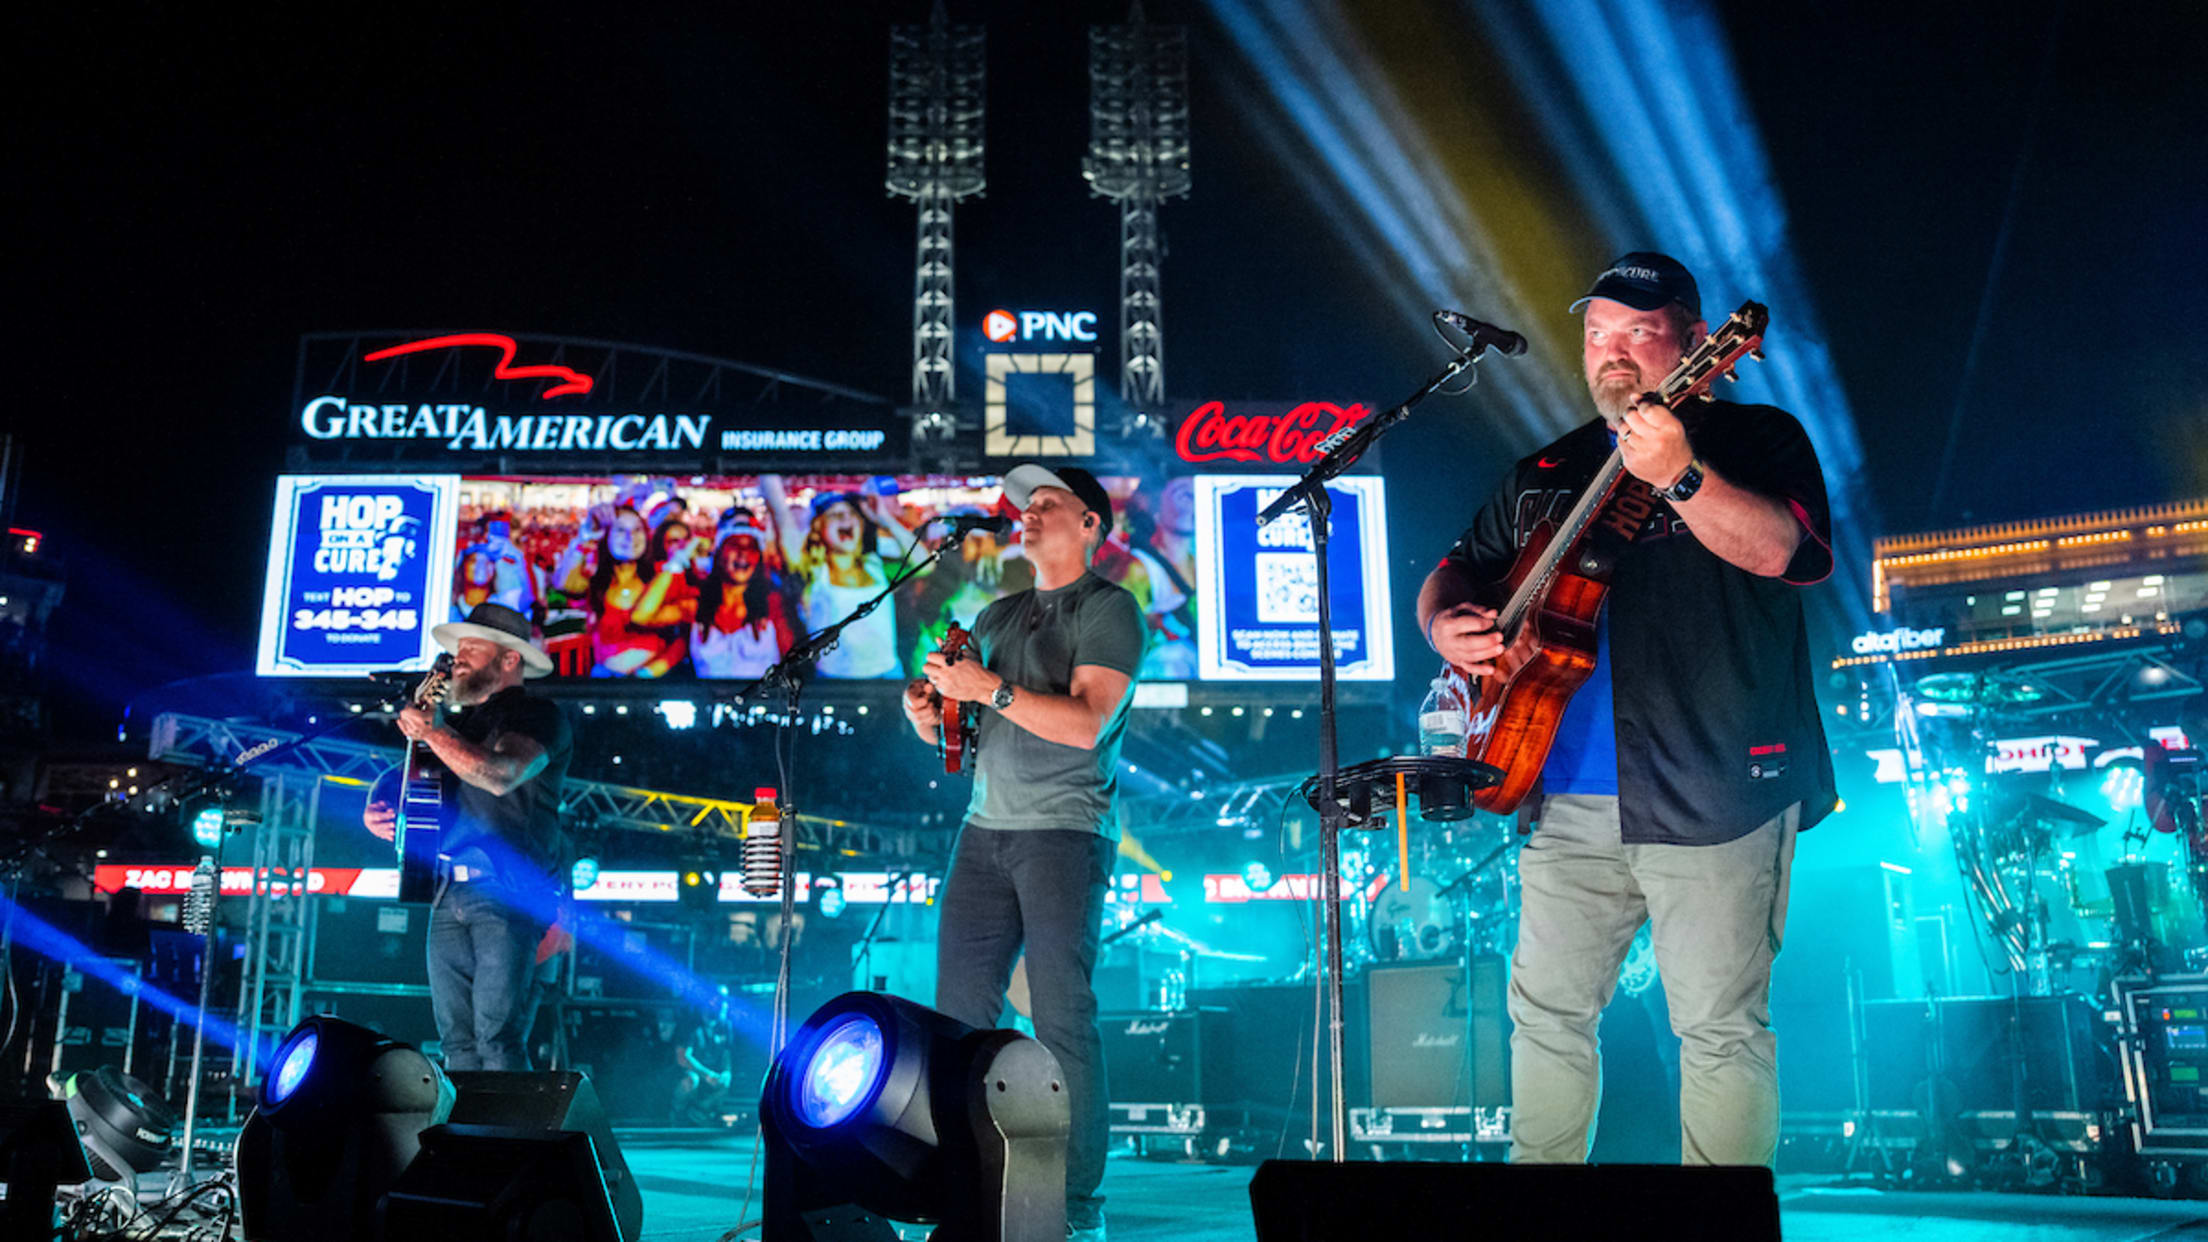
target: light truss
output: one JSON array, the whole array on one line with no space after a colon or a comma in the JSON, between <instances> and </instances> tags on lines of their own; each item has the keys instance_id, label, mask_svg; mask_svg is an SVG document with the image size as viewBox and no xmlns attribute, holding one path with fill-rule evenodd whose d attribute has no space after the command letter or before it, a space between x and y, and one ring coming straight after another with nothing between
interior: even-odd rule
<instances>
[{"instance_id":1,"label":"light truss","mask_svg":"<svg viewBox=\"0 0 2208 1242\"><path fill-rule=\"evenodd\" d=\"M563 784L563 817L572 823L640 832L693 833L742 838L751 804L735 800L644 789L571 778ZM201 765L236 761L238 756L295 740L298 734L270 727L176 714L162 714L154 724L148 756L164 762ZM323 736L252 770L344 784L369 785L396 765L401 758L397 749ZM803 814L797 818L804 831L800 846L859 855L908 854L913 830Z\"/></svg>"},{"instance_id":2,"label":"light truss","mask_svg":"<svg viewBox=\"0 0 2208 1242\"><path fill-rule=\"evenodd\" d=\"M1162 435L1162 423L1151 416L1165 404L1162 316L1162 251L1158 229L1158 206L1167 198L1187 194L1191 188L1186 31L1180 26L1150 26L1136 0L1124 25L1090 30L1091 142L1082 169L1094 192L1121 204L1121 397L1132 413L1130 430Z\"/></svg>"},{"instance_id":3,"label":"light truss","mask_svg":"<svg viewBox=\"0 0 2208 1242\"><path fill-rule=\"evenodd\" d=\"M936 0L927 26L896 26L891 33L887 188L891 194L913 200L917 214L912 393L917 427L927 432L947 419L955 393L953 208L957 200L983 191L985 35L981 25L951 25L943 0Z\"/></svg>"}]
</instances>

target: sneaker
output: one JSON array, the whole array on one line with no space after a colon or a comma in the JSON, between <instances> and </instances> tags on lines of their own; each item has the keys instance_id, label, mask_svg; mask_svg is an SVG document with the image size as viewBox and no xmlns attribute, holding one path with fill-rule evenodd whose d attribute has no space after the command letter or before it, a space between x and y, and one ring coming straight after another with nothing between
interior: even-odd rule
<instances>
[{"instance_id":1,"label":"sneaker","mask_svg":"<svg viewBox=\"0 0 2208 1242\"><path fill-rule=\"evenodd\" d=\"M1084 1227L1076 1227L1070 1223L1068 1227L1068 1242L1106 1242L1107 1234L1106 1223L1103 1217L1100 1213L1092 1226Z\"/></svg>"}]
</instances>

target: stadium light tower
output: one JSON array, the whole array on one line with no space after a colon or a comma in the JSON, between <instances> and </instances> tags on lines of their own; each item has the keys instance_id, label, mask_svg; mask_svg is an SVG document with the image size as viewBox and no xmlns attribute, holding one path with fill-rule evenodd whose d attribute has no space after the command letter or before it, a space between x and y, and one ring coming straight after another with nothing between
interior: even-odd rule
<instances>
[{"instance_id":1,"label":"stadium light tower","mask_svg":"<svg viewBox=\"0 0 2208 1242\"><path fill-rule=\"evenodd\" d=\"M1091 141L1082 169L1095 194L1119 201L1121 210L1121 395L1129 411L1126 432L1162 436L1164 427L1157 416L1165 401L1158 210L1164 199L1187 194L1191 189L1186 30L1178 26L1153 26L1146 21L1140 0L1133 0L1126 24L1090 30Z\"/></svg>"},{"instance_id":2,"label":"stadium light tower","mask_svg":"<svg viewBox=\"0 0 2208 1242\"><path fill-rule=\"evenodd\" d=\"M935 0L928 25L891 28L887 187L891 194L913 200L917 211L917 253L913 331L912 401L916 444L948 440L955 431L953 231L954 203L983 190L985 33L980 25L952 25L943 0Z\"/></svg>"}]
</instances>

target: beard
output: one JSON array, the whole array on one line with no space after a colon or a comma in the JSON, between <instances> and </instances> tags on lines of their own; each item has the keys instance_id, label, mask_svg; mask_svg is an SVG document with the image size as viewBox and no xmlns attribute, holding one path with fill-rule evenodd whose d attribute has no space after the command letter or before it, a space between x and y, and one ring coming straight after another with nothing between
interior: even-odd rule
<instances>
[{"instance_id":1,"label":"beard","mask_svg":"<svg viewBox=\"0 0 2208 1242\"><path fill-rule=\"evenodd\" d=\"M498 689L501 678L499 667L495 664L474 668L462 675L456 675L447 701L455 706L471 706L482 702Z\"/></svg>"},{"instance_id":2,"label":"beard","mask_svg":"<svg viewBox=\"0 0 2208 1242\"><path fill-rule=\"evenodd\" d=\"M1606 421L1615 424L1621 421L1626 413L1645 389L1637 372L1614 372L1589 381L1589 389L1596 409Z\"/></svg>"}]
</instances>

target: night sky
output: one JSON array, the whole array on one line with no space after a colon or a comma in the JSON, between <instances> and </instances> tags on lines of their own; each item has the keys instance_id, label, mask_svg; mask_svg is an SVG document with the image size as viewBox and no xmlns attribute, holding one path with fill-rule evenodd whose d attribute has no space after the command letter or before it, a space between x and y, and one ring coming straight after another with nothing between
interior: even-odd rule
<instances>
[{"instance_id":1,"label":"night sky","mask_svg":"<svg viewBox=\"0 0 2208 1242\"><path fill-rule=\"evenodd\" d=\"M908 384L913 213L882 191L887 24L925 19L912 2L698 10L447 7L417 19L386 9L209 18L130 6L52 6L14 20L18 324L7 424L30 449L15 522L43 530L71 571L56 638L64 732L95 734L130 696L169 679L250 667L272 482L293 435L289 403L296 336L303 331L424 328L535 332L626 340L765 365L902 399ZM2198 329L2207 252L2201 131L2208 95L2198 64L2208 10L2192 4L2086 6L2030 0L2004 5L1720 6L1869 463L1870 500L1887 533L2166 500L2208 493L2208 393ZM1191 25L1195 194L1165 208L1168 378L1175 397L1396 399L1441 364L1432 339L1407 335L1318 205L1236 119L1232 41L1201 7L1159 1L1150 16ZM1124 16L1109 3L953 5L954 18L989 22L989 195L958 212L960 328L994 304L1116 305L1116 211L1080 182L1088 103L1084 27ZM1390 442L1399 609L1511 452L1469 403L1411 425ZM1944 441L1959 408L1961 435L1937 505ZM1366 23L1390 20L1379 0L1349 7Z\"/></svg>"}]
</instances>

